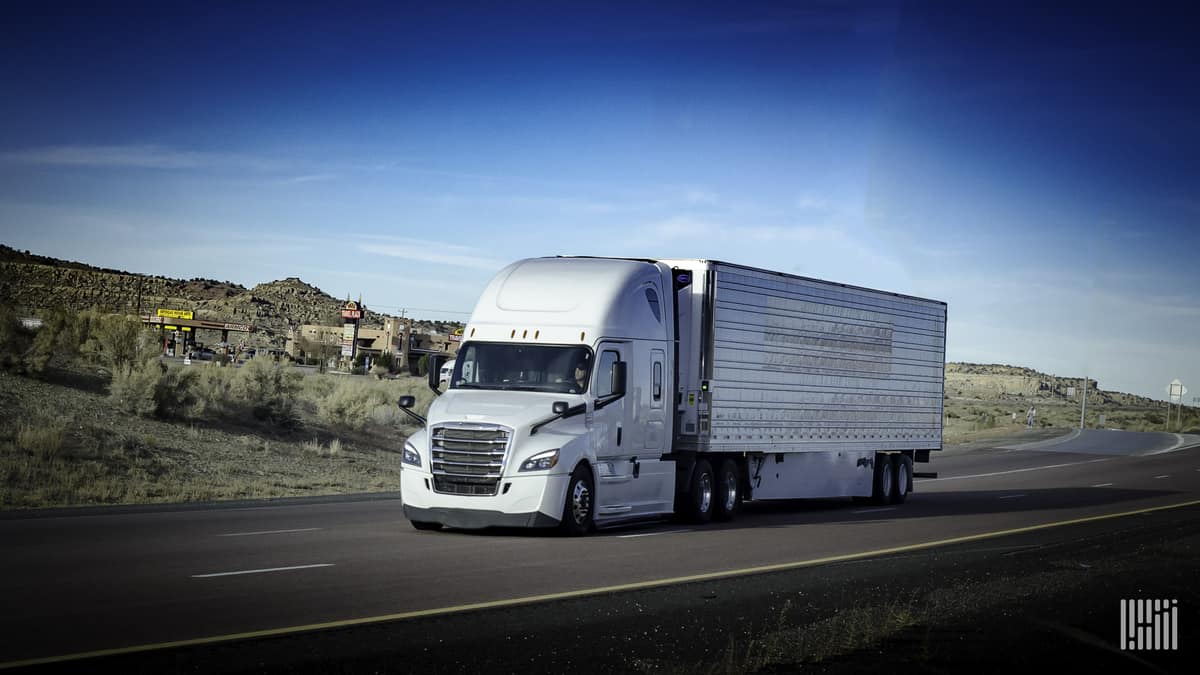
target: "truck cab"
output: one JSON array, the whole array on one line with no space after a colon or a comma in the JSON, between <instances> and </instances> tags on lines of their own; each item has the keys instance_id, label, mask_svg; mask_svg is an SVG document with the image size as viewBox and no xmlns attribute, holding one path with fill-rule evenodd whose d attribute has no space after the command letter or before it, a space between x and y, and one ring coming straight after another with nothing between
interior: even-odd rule
<instances>
[{"instance_id":1,"label":"truck cab","mask_svg":"<svg viewBox=\"0 0 1200 675\"><path fill-rule=\"evenodd\" d=\"M662 457L670 450L674 336L664 291L671 285L671 269L665 264L634 260L545 258L520 261L502 270L485 289L468 324L445 392L431 405L425 427L407 440L401 478L405 514L418 528L507 526L554 527L582 533L597 524L669 514L673 511L675 463Z\"/></svg>"}]
</instances>

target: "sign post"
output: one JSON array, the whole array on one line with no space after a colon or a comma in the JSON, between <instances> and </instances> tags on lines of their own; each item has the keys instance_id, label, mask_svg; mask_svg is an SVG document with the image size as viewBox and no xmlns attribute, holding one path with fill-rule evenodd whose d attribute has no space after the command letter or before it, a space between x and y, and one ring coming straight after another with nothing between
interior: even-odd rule
<instances>
[{"instance_id":1,"label":"sign post","mask_svg":"<svg viewBox=\"0 0 1200 675\"><path fill-rule=\"evenodd\" d=\"M1177 378L1165 387L1169 398L1167 421L1167 429L1169 432L1170 420L1170 404L1175 403L1178 410L1177 415L1178 424L1182 429L1182 420L1181 413L1183 397L1188 391L1185 385Z\"/></svg>"}]
</instances>

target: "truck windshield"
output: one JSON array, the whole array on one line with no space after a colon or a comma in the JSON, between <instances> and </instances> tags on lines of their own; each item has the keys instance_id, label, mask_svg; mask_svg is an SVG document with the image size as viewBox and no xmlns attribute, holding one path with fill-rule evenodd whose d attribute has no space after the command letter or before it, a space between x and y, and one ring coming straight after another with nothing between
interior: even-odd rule
<instances>
[{"instance_id":1,"label":"truck windshield","mask_svg":"<svg viewBox=\"0 0 1200 675\"><path fill-rule=\"evenodd\" d=\"M538 391L562 393L582 393L586 390L592 363L592 351L586 346L553 346L504 343L467 343L459 350L449 388L454 389L492 389Z\"/></svg>"}]
</instances>

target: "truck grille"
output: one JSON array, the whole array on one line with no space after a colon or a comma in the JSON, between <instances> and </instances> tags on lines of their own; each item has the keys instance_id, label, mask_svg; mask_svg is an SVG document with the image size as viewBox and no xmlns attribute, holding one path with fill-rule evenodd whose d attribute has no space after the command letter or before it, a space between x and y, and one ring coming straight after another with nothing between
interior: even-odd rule
<instances>
[{"instance_id":1,"label":"truck grille","mask_svg":"<svg viewBox=\"0 0 1200 675\"><path fill-rule=\"evenodd\" d=\"M431 441L431 464L435 492L464 495L492 496L496 494L503 470L512 430L495 424L460 424L435 426L432 430Z\"/></svg>"}]
</instances>

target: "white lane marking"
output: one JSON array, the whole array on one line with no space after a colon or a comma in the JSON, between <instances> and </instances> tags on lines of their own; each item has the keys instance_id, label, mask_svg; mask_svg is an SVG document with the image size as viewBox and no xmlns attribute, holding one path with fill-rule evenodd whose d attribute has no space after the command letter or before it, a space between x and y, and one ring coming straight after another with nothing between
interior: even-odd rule
<instances>
[{"instance_id":1,"label":"white lane marking","mask_svg":"<svg viewBox=\"0 0 1200 675\"><path fill-rule=\"evenodd\" d=\"M215 536L222 537L233 537L291 533L317 531L324 528L312 527L314 528L306 528L286 529L266 531L257 531L220 534Z\"/></svg>"},{"instance_id":2,"label":"white lane marking","mask_svg":"<svg viewBox=\"0 0 1200 675\"><path fill-rule=\"evenodd\" d=\"M1003 471L969 475L944 477L929 479L919 479L913 481L915 482L928 482L967 479L986 477L1041 470L1068 467L1100 462L1110 461L1115 458L1109 457L1079 462L1033 467Z\"/></svg>"},{"instance_id":3,"label":"white lane marking","mask_svg":"<svg viewBox=\"0 0 1200 675\"><path fill-rule=\"evenodd\" d=\"M882 508L870 509L852 511L853 514L863 514L883 512L896 510L896 507L886 507Z\"/></svg>"},{"instance_id":4,"label":"white lane marking","mask_svg":"<svg viewBox=\"0 0 1200 675\"><path fill-rule=\"evenodd\" d=\"M1176 439L1176 443L1171 446L1153 452L1145 453L1145 456L1150 456L1164 454L1173 452L1183 449L1190 449L1196 447L1197 443L1200 438L1194 434L1186 434L1171 433Z\"/></svg>"},{"instance_id":5,"label":"white lane marking","mask_svg":"<svg viewBox=\"0 0 1200 675\"><path fill-rule=\"evenodd\" d=\"M1000 446L996 449L1007 451L1016 451L1045 448L1066 443L1078 437L1081 433L1081 429L1074 429L1070 432L1060 437L1014 445Z\"/></svg>"},{"instance_id":6,"label":"white lane marking","mask_svg":"<svg viewBox=\"0 0 1200 675\"><path fill-rule=\"evenodd\" d=\"M320 564L315 564L272 568L268 568L204 574L192 575L192 578L207 578L240 575L264 573L328 567L335 565L330 563L322 563Z\"/></svg>"},{"instance_id":7,"label":"white lane marking","mask_svg":"<svg viewBox=\"0 0 1200 675\"><path fill-rule=\"evenodd\" d=\"M679 530L673 530L657 532L643 533L636 534L618 535L618 538L635 538L677 533L691 532L691 529L681 529Z\"/></svg>"},{"instance_id":8,"label":"white lane marking","mask_svg":"<svg viewBox=\"0 0 1200 675\"><path fill-rule=\"evenodd\" d=\"M1012 495L1006 495L997 498L999 499L1008 499L1021 498L1027 496L1026 494L1016 494Z\"/></svg>"},{"instance_id":9,"label":"white lane marking","mask_svg":"<svg viewBox=\"0 0 1200 675\"><path fill-rule=\"evenodd\" d=\"M1162 479L1169 478L1169 475L1160 475L1153 478L1158 479Z\"/></svg>"},{"instance_id":10,"label":"white lane marking","mask_svg":"<svg viewBox=\"0 0 1200 675\"><path fill-rule=\"evenodd\" d=\"M1112 486L1114 484L1112 483L1104 483L1100 484L1093 485L1090 487L1096 488Z\"/></svg>"}]
</instances>

